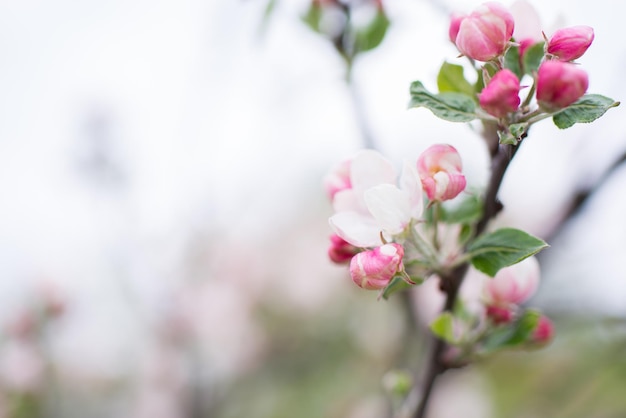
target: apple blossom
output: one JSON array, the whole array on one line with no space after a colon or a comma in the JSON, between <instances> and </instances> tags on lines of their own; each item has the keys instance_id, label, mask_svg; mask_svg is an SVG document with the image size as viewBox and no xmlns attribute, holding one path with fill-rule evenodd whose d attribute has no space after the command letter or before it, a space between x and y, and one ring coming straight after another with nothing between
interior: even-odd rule
<instances>
[{"instance_id":1,"label":"apple blossom","mask_svg":"<svg viewBox=\"0 0 626 418\"><path fill-rule=\"evenodd\" d=\"M484 294L487 306L492 306L507 307L513 305L520 305L525 302L534 294L538 287L540 276L539 265L535 257L529 257L519 263L503 268L496 274L494 278L486 279L484 290Z\"/></svg>"},{"instance_id":2,"label":"apple blossom","mask_svg":"<svg viewBox=\"0 0 626 418\"><path fill-rule=\"evenodd\" d=\"M449 38L452 43L455 43L459 30L461 23L466 16L461 14L453 13L450 19L449 31L448 32Z\"/></svg>"},{"instance_id":3,"label":"apple blossom","mask_svg":"<svg viewBox=\"0 0 626 418\"><path fill-rule=\"evenodd\" d=\"M555 60L542 62L538 70L537 88L536 95L539 105L546 110L552 111L569 106L584 95L588 87L588 77L585 71L581 69L576 65L571 63Z\"/></svg>"},{"instance_id":4,"label":"apple blossom","mask_svg":"<svg viewBox=\"0 0 626 418\"><path fill-rule=\"evenodd\" d=\"M511 71L507 69L503 69L495 74L479 95L479 102L482 108L488 113L498 118L504 117L508 114L517 110L520 104L520 99L519 95L520 87L520 82L517 76Z\"/></svg>"},{"instance_id":5,"label":"apple blossom","mask_svg":"<svg viewBox=\"0 0 626 418\"><path fill-rule=\"evenodd\" d=\"M328 250L328 256L334 263L341 264L349 262L355 254L356 255L359 251L359 249L346 241L334 233L330 238L331 244Z\"/></svg>"},{"instance_id":6,"label":"apple blossom","mask_svg":"<svg viewBox=\"0 0 626 418\"><path fill-rule=\"evenodd\" d=\"M417 167L423 188L430 200L435 201L443 201L452 199L464 190L466 185L466 181L465 177L462 173L462 162L460 156L457 151L453 146L445 144L437 144L430 147L421 154L417 162Z\"/></svg>"},{"instance_id":7,"label":"apple blossom","mask_svg":"<svg viewBox=\"0 0 626 418\"><path fill-rule=\"evenodd\" d=\"M398 271L402 269L402 259L404 255L404 250L401 245L394 243L389 243L373 249L359 253L353 257L350 266L350 273L353 281L360 287L370 290L381 289L385 287Z\"/></svg>"},{"instance_id":8,"label":"apple blossom","mask_svg":"<svg viewBox=\"0 0 626 418\"><path fill-rule=\"evenodd\" d=\"M594 36L593 28L583 25L560 29L555 32L549 41L546 49L548 53L563 61L572 61L582 56L593 42Z\"/></svg>"},{"instance_id":9,"label":"apple blossom","mask_svg":"<svg viewBox=\"0 0 626 418\"><path fill-rule=\"evenodd\" d=\"M478 61L489 61L504 53L512 36L514 28L514 20L512 15L500 3L488 2L481 5L468 16L461 20L455 42L457 47L462 54Z\"/></svg>"},{"instance_id":10,"label":"apple blossom","mask_svg":"<svg viewBox=\"0 0 626 418\"><path fill-rule=\"evenodd\" d=\"M408 163L404 164L399 183L400 187L396 186L396 173L393 167L382 155L374 151L366 150L356 155L350 165L350 179L352 187L336 193L333 200L333 206L336 212L328 221L336 234L352 245L359 247L372 247L381 244L381 231L389 237L403 232L412 219L418 219L423 211L422 188L419 176L414 167Z\"/></svg>"}]
</instances>

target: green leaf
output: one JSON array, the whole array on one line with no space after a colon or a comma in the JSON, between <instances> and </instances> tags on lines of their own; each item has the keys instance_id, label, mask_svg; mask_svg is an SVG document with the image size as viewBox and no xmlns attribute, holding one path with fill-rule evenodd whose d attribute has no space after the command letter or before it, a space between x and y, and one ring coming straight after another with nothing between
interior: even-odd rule
<instances>
[{"instance_id":1,"label":"green leaf","mask_svg":"<svg viewBox=\"0 0 626 418\"><path fill-rule=\"evenodd\" d=\"M393 294L399 291L401 291L409 288L413 286L409 284L400 276L395 276L383 290L381 295L383 299L387 300Z\"/></svg>"},{"instance_id":2,"label":"green leaf","mask_svg":"<svg viewBox=\"0 0 626 418\"><path fill-rule=\"evenodd\" d=\"M537 71L543 59L544 55L544 43L543 41L528 47L524 53L522 62L523 66L523 72L526 74L531 74Z\"/></svg>"},{"instance_id":3,"label":"green leaf","mask_svg":"<svg viewBox=\"0 0 626 418\"><path fill-rule=\"evenodd\" d=\"M425 107L432 111L438 117L445 120L455 122L468 122L476 119L475 109L476 105L473 99L465 94L448 92L437 94L433 94L426 90L421 82L416 81L411 84L410 92L411 98L409 108L418 107Z\"/></svg>"},{"instance_id":4,"label":"green leaf","mask_svg":"<svg viewBox=\"0 0 626 418\"><path fill-rule=\"evenodd\" d=\"M474 98L475 93L474 88L464 77L464 70L461 65L451 64L447 62L444 62L441 67L437 77L437 84L440 93L445 92L461 93Z\"/></svg>"},{"instance_id":5,"label":"green leaf","mask_svg":"<svg viewBox=\"0 0 626 418\"><path fill-rule=\"evenodd\" d=\"M499 143L506 145L516 145L522 140L525 133L527 132L529 125L528 123L518 123L514 124L511 124L506 131L498 131Z\"/></svg>"},{"instance_id":6,"label":"green leaf","mask_svg":"<svg viewBox=\"0 0 626 418\"><path fill-rule=\"evenodd\" d=\"M514 323L494 329L494 331L487 335L483 343L483 355L500 349L520 346L528 342L539 322L541 315L538 311L532 310L526 310Z\"/></svg>"},{"instance_id":7,"label":"green leaf","mask_svg":"<svg viewBox=\"0 0 626 418\"><path fill-rule=\"evenodd\" d=\"M439 338L449 343L453 343L457 341L454 336L454 318L450 312L445 312L441 314L431 323L430 328L433 333Z\"/></svg>"},{"instance_id":8,"label":"green leaf","mask_svg":"<svg viewBox=\"0 0 626 418\"><path fill-rule=\"evenodd\" d=\"M498 130L497 133L499 141L500 144L505 145L517 145L518 141L517 138L508 131L504 130Z\"/></svg>"},{"instance_id":9,"label":"green leaf","mask_svg":"<svg viewBox=\"0 0 626 418\"><path fill-rule=\"evenodd\" d=\"M378 11L370 23L365 27L356 32L355 47L355 53L365 52L375 48L380 45L384 38L389 27L390 22L386 15L381 11Z\"/></svg>"},{"instance_id":10,"label":"green leaf","mask_svg":"<svg viewBox=\"0 0 626 418\"><path fill-rule=\"evenodd\" d=\"M553 121L558 128L565 129L570 127L577 123L589 123L599 118L610 108L619 106L620 103L602 95L592 94L587 94L571 105L557 113L553 117Z\"/></svg>"},{"instance_id":11,"label":"green leaf","mask_svg":"<svg viewBox=\"0 0 626 418\"><path fill-rule=\"evenodd\" d=\"M520 61L519 46L512 46L506 51L504 58L504 68L508 69L514 73L520 80L523 75L522 69L520 65Z\"/></svg>"},{"instance_id":12,"label":"green leaf","mask_svg":"<svg viewBox=\"0 0 626 418\"><path fill-rule=\"evenodd\" d=\"M320 31L320 24L322 16L322 7L314 2L312 2L306 14L302 16L302 20L313 30L319 33Z\"/></svg>"},{"instance_id":13,"label":"green leaf","mask_svg":"<svg viewBox=\"0 0 626 418\"><path fill-rule=\"evenodd\" d=\"M492 277L502 268L508 266L518 263L524 259L537 253L548 246L544 241L527 233L517 229L509 228L503 228L487 234L482 235L472 242L468 247L468 253L472 256L471 261L474 267L480 271Z\"/></svg>"},{"instance_id":14,"label":"green leaf","mask_svg":"<svg viewBox=\"0 0 626 418\"><path fill-rule=\"evenodd\" d=\"M479 220L482 214L483 208L483 203L482 199L475 195L470 195L470 196L461 201L461 203L451 208L443 205L440 212L440 220L446 223L461 223L465 224L474 222Z\"/></svg>"}]
</instances>

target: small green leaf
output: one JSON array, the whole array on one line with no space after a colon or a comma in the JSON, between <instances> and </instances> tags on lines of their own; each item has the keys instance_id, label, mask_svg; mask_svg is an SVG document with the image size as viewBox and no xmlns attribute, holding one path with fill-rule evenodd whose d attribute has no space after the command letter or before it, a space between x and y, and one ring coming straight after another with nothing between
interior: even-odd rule
<instances>
[{"instance_id":1,"label":"small green leaf","mask_svg":"<svg viewBox=\"0 0 626 418\"><path fill-rule=\"evenodd\" d=\"M409 288L413 286L409 284L400 276L395 276L383 290L381 297L386 300L393 294L399 291L401 291Z\"/></svg>"},{"instance_id":2,"label":"small green leaf","mask_svg":"<svg viewBox=\"0 0 626 418\"><path fill-rule=\"evenodd\" d=\"M531 74L537 71L543 59L544 55L544 43L543 41L533 45L526 49L524 53L522 62L523 64L523 72L526 74Z\"/></svg>"},{"instance_id":3,"label":"small green leaf","mask_svg":"<svg viewBox=\"0 0 626 418\"><path fill-rule=\"evenodd\" d=\"M539 322L541 315L538 311L532 310L527 310L513 323L497 328L486 337L483 343L483 355L504 348L510 348L524 344L530 339Z\"/></svg>"},{"instance_id":4,"label":"small green leaf","mask_svg":"<svg viewBox=\"0 0 626 418\"><path fill-rule=\"evenodd\" d=\"M470 195L459 203L459 204L451 208L446 206L442 206L440 213L440 220L446 223L469 223L477 221L481 217L483 209L483 203L482 199L475 195Z\"/></svg>"},{"instance_id":5,"label":"small green leaf","mask_svg":"<svg viewBox=\"0 0 626 418\"><path fill-rule=\"evenodd\" d=\"M524 259L537 253L548 246L544 241L527 233L517 229L509 228L502 228L490 233L480 236L468 246L468 253L472 256L471 261L474 267L480 271L492 277L502 268L508 266L518 263Z\"/></svg>"},{"instance_id":6,"label":"small green leaf","mask_svg":"<svg viewBox=\"0 0 626 418\"><path fill-rule=\"evenodd\" d=\"M390 22L386 15L381 11L379 11L368 25L356 32L355 47L355 53L365 52L375 48L380 45L384 38L389 27Z\"/></svg>"},{"instance_id":7,"label":"small green leaf","mask_svg":"<svg viewBox=\"0 0 626 418\"><path fill-rule=\"evenodd\" d=\"M602 95L592 94L587 94L571 105L557 113L553 117L553 121L558 128L565 129L570 127L577 123L589 123L599 118L610 108L619 106L620 103Z\"/></svg>"},{"instance_id":8,"label":"small green leaf","mask_svg":"<svg viewBox=\"0 0 626 418\"><path fill-rule=\"evenodd\" d=\"M461 93L474 98L474 87L464 78L464 70L461 65L451 64L447 62L444 62L441 67L437 77L437 84L440 93L446 92Z\"/></svg>"},{"instance_id":9,"label":"small green leaf","mask_svg":"<svg viewBox=\"0 0 626 418\"><path fill-rule=\"evenodd\" d=\"M410 108L417 107L425 107L432 111L438 117L445 120L455 122L468 122L476 119L475 109L476 105L473 99L465 94L448 92L439 94L433 94L427 91L421 82L416 81L411 84L410 94L411 94Z\"/></svg>"},{"instance_id":10,"label":"small green leaf","mask_svg":"<svg viewBox=\"0 0 626 418\"><path fill-rule=\"evenodd\" d=\"M497 135L498 133L499 143L505 145L517 145L518 141L517 138L508 131L504 130L498 130Z\"/></svg>"},{"instance_id":11,"label":"small green leaf","mask_svg":"<svg viewBox=\"0 0 626 418\"><path fill-rule=\"evenodd\" d=\"M439 338L449 343L453 343L456 341L454 335L454 318L450 312L445 312L441 314L431 323L430 328L433 333Z\"/></svg>"},{"instance_id":12,"label":"small green leaf","mask_svg":"<svg viewBox=\"0 0 626 418\"><path fill-rule=\"evenodd\" d=\"M322 16L322 7L314 2L312 2L306 14L302 16L302 20L313 30L319 33L320 31L320 24Z\"/></svg>"},{"instance_id":13,"label":"small green leaf","mask_svg":"<svg viewBox=\"0 0 626 418\"><path fill-rule=\"evenodd\" d=\"M504 58L504 68L508 69L514 73L520 80L523 75L522 69L520 65L520 61L519 46L512 46L506 51Z\"/></svg>"}]
</instances>

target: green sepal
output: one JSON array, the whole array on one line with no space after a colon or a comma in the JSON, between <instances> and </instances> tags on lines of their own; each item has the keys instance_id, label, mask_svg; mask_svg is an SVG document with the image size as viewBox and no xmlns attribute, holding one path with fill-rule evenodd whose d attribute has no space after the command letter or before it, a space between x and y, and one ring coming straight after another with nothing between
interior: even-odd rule
<instances>
[{"instance_id":1,"label":"green sepal","mask_svg":"<svg viewBox=\"0 0 626 418\"><path fill-rule=\"evenodd\" d=\"M432 94L425 88L421 82L416 81L411 84L410 92L411 98L408 108L421 107L425 107L438 117L445 120L455 122L468 122L477 118L475 111L476 107L476 103L470 96L460 93L446 92L438 94Z\"/></svg>"},{"instance_id":2,"label":"green sepal","mask_svg":"<svg viewBox=\"0 0 626 418\"><path fill-rule=\"evenodd\" d=\"M553 115L553 121L558 128L562 129L566 129L577 123L590 123L602 116L610 108L619 106L620 102L617 102L607 97L596 94L589 94L584 96L574 103L566 108Z\"/></svg>"},{"instance_id":3,"label":"green sepal","mask_svg":"<svg viewBox=\"0 0 626 418\"><path fill-rule=\"evenodd\" d=\"M441 67L437 77L437 85L440 93L448 92L457 93L461 93L473 98L475 97L475 93L474 86L465 79L464 72L464 68L460 65L453 64L446 62L444 62Z\"/></svg>"},{"instance_id":4,"label":"green sepal","mask_svg":"<svg viewBox=\"0 0 626 418\"><path fill-rule=\"evenodd\" d=\"M502 268L515 264L537 253L548 246L544 241L525 232L514 228L502 228L490 233L485 234L478 237L468 247L468 253L472 257L471 262L474 267L480 271L492 277Z\"/></svg>"},{"instance_id":5,"label":"green sepal","mask_svg":"<svg viewBox=\"0 0 626 418\"><path fill-rule=\"evenodd\" d=\"M487 335L483 341L482 348L482 354L487 354L505 348L512 348L526 344L530 339L539 322L541 317L541 313L535 310L526 310L515 322L495 328L492 332Z\"/></svg>"},{"instance_id":6,"label":"green sepal","mask_svg":"<svg viewBox=\"0 0 626 418\"><path fill-rule=\"evenodd\" d=\"M399 275L392 278L388 284L383 290L381 294L381 297L386 300L393 294L399 291L402 291L412 287L414 285L407 283L403 277ZM416 284L422 283L420 280L415 280Z\"/></svg>"}]
</instances>

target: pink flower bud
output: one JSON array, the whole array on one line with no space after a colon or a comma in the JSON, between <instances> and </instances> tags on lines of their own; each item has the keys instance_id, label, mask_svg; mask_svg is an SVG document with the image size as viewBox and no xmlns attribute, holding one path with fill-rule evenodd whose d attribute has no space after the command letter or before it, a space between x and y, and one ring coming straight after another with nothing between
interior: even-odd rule
<instances>
[{"instance_id":1,"label":"pink flower bud","mask_svg":"<svg viewBox=\"0 0 626 418\"><path fill-rule=\"evenodd\" d=\"M355 254L356 255L359 251L359 249L353 245L349 243L334 233L330 238L331 243L328 249L328 256L334 263L341 264L349 262Z\"/></svg>"},{"instance_id":2,"label":"pink flower bud","mask_svg":"<svg viewBox=\"0 0 626 418\"><path fill-rule=\"evenodd\" d=\"M350 173L351 160L345 160L335 166L325 177L323 181L324 187L329 198L332 201L336 193L352 188Z\"/></svg>"},{"instance_id":3,"label":"pink flower bud","mask_svg":"<svg viewBox=\"0 0 626 418\"><path fill-rule=\"evenodd\" d=\"M361 252L354 256L350 264L350 273L353 281L362 288L370 290L381 289L385 287L402 266L402 259L404 255L404 249L400 244L393 243L383 245L372 250Z\"/></svg>"},{"instance_id":4,"label":"pink flower bud","mask_svg":"<svg viewBox=\"0 0 626 418\"><path fill-rule=\"evenodd\" d=\"M548 43L547 52L557 57L562 61L572 61L582 56L590 46L594 38L594 33L593 28L586 26L575 26L558 30L554 34Z\"/></svg>"},{"instance_id":5,"label":"pink flower bud","mask_svg":"<svg viewBox=\"0 0 626 418\"><path fill-rule=\"evenodd\" d=\"M552 60L543 62L538 69L537 91L536 95L539 105L548 111L552 111L567 107L583 96L588 87L588 77L585 71L579 68L577 65L557 60Z\"/></svg>"},{"instance_id":6,"label":"pink flower bud","mask_svg":"<svg viewBox=\"0 0 626 418\"><path fill-rule=\"evenodd\" d=\"M547 316L542 315L531 337L532 342L540 345L544 345L548 343L553 339L554 335L554 326L551 320Z\"/></svg>"},{"instance_id":7,"label":"pink flower bud","mask_svg":"<svg viewBox=\"0 0 626 418\"><path fill-rule=\"evenodd\" d=\"M489 2L483 4L468 16L461 20L455 42L457 47L461 53L473 59L480 61L488 61L504 53L512 36L514 28L514 23L513 16L500 4L493 2Z\"/></svg>"},{"instance_id":8,"label":"pink flower bud","mask_svg":"<svg viewBox=\"0 0 626 418\"><path fill-rule=\"evenodd\" d=\"M506 307L496 306L490 305L492 306L487 306L486 310L486 314L488 318L490 318L493 323L498 324L505 324L510 323L513 319L513 313L511 309Z\"/></svg>"},{"instance_id":9,"label":"pink flower bud","mask_svg":"<svg viewBox=\"0 0 626 418\"><path fill-rule=\"evenodd\" d=\"M452 199L464 190L466 185L466 180L464 176L461 172L462 168L462 164L460 156L455 148L450 145L442 144L438 144L430 147L421 154L417 162L417 168L419 173L423 188L430 200L435 201L443 201Z\"/></svg>"},{"instance_id":10,"label":"pink flower bud","mask_svg":"<svg viewBox=\"0 0 626 418\"><path fill-rule=\"evenodd\" d=\"M529 257L521 262L502 269L498 272L494 278L486 280L484 291L487 306L493 306L508 307L512 305L519 305L527 301L535 292L538 286L540 273L538 261L533 257Z\"/></svg>"},{"instance_id":11,"label":"pink flower bud","mask_svg":"<svg viewBox=\"0 0 626 418\"><path fill-rule=\"evenodd\" d=\"M518 77L511 71L506 68L496 73L479 95L479 101L482 108L488 113L498 118L501 118L518 109L520 102L519 92L520 90L520 83Z\"/></svg>"},{"instance_id":12,"label":"pink flower bud","mask_svg":"<svg viewBox=\"0 0 626 418\"><path fill-rule=\"evenodd\" d=\"M449 38L452 43L456 43L456 40L462 20L465 19L466 15L463 15L455 13L451 16L449 30L448 35L449 33Z\"/></svg>"}]
</instances>

